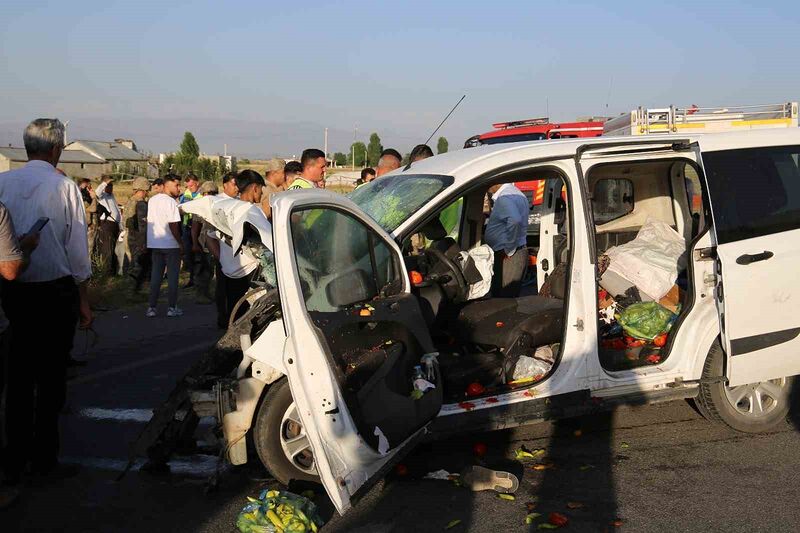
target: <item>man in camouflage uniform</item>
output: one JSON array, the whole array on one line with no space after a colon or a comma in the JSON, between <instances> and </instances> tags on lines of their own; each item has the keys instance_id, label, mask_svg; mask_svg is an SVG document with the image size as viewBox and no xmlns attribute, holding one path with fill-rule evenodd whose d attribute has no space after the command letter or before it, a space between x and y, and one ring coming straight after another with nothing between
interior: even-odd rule
<instances>
[{"instance_id":1,"label":"man in camouflage uniform","mask_svg":"<svg viewBox=\"0 0 800 533\"><path fill-rule=\"evenodd\" d=\"M133 292L138 292L147 275L150 271L150 255L146 244L147 224L147 194L151 187L149 182L146 178L140 177L133 180L133 194L125 205L123 211L123 222L126 233L127 244L130 255L130 263L128 274L134 281Z\"/></svg>"}]
</instances>

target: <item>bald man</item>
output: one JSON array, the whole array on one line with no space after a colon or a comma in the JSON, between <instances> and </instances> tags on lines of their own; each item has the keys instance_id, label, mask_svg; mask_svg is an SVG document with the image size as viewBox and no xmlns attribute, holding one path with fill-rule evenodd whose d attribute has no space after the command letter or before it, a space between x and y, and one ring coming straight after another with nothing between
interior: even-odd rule
<instances>
[{"instance_id":1,"label":"bald man","mask_svg":"<svg viewBox=\"0 0 800 533\"><path fill-rule=\"evenodd\" d=\"M385 174L397 169L401 166L402 157L398 151L391 148L389 148L382 151L380 157L376 170L376 177L380 177Z\"/></svg>"}]
</instances>

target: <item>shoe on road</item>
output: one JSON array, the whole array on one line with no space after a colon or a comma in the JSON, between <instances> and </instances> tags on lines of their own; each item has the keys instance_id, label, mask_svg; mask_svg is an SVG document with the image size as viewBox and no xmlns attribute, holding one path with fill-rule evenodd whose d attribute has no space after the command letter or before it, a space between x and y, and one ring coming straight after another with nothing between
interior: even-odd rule
<instances>
[{"instance_id":1,"label":"shoe on road","mask_svg":"<svg viewBox=\"0 0 800 533\"><path fill-rule=\"evenodd\" d=\"M179 317L183 315L183 312L180 308L176 307L172 307L170 308L169 308L167 313L167 317Z\"/></svg>"},{"instance_id":2,"label":"shoe on road","mask_svg":"<svg viewBox=\"0 0 800 533\"><path fill-rule=\"evenodd\" d=\"M473 491L493 490L499 493L515 493L519 486L518 478L513 474L503 471L497 471L479 466L471 466L464 469L461 474L461 481Z\"/></svg>"},{"instance_id":3,"label":"shoe on road","mask_svg":"<svg viewBox=\"0 0 800 533\"><path fill-rule=\"evenodd\" d=\"M147 309L146 314L145 316L148 318L152 318L157 316L157 313L156 308L152 307L151 307Z\"/></svg>"}]
</instances>

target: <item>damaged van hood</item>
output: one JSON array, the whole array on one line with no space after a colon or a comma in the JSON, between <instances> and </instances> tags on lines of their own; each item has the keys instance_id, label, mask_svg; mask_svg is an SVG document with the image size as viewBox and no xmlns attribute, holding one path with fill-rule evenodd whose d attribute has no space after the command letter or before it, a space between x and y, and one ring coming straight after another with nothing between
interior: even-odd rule
<instances>
[{"instance_id":1,"label":"damaged van hood","mask_svg":"<svg viewBox=\"0 0 800 533\"><path fill-rule=\"evenodd\" d=\"M179 208L185 213L199 216L222 233L231 239L231 247L234 251L238 251L245 237L247 223L258 232L262 244L271 250L273 246L272 233L272 226L259 205L232 198L226 198L218 196L207 196L182 204Z\"/></svg>"}]
</instances>

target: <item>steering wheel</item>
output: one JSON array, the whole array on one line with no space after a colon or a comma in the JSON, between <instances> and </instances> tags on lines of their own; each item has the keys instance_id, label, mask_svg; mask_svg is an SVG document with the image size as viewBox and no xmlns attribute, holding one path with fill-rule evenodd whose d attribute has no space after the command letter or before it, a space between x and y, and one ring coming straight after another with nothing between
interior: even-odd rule
<instances>
[{"instance_id":1,"label":"steering wheel","mask_svg":"<svg viewBox=\"0 0 800 533\"><path fill-rule=\"evenodd\" d=\"M450 276L449 280L443 277L435 280L442 285L449 285L450 281L454 282L456 294L452 298L455 303L465 302L469 291L469 287L461 269L456 263L439 250L433 247L430 247L425 250L426 254L429 254L436 258L440 263L446 267Z\"/></svg>"}]
</instances>

